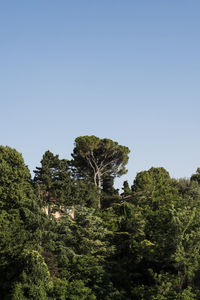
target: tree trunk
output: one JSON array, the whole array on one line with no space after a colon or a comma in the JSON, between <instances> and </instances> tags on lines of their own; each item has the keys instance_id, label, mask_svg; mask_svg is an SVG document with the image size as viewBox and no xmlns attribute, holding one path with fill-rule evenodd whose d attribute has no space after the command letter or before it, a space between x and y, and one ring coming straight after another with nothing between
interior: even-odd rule
<instances>
[{"instance_id":1,"label":"tree trunk","mask_svg":"<svg viewBox=\"0 0 200 300\"><path fill-rule=\"evenodd\" d=\"M97 176L97 184L96 184L98 188L99 195L98 196L98 208L101 209L101 175L98 171L96 178Z\"/></svg>"},{"instance_id":2,"label":"tree trunk","mask_svg":"<svg viewBox=\"0 0 200 300\"><path fill-rule=\"evenodd\" d=\"M95 171L97 172L94 172L94 183L95 185L98 189L98 195L99 193L98 198L98 207L100 210L101 206L101 173L99 171Z\"/></svg>"}]
</instances>

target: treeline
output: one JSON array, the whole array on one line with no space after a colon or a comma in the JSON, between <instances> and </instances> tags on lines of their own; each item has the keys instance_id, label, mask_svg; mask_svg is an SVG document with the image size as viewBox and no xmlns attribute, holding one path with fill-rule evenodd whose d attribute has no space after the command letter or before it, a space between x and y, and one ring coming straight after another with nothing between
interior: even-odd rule
<instances>
[{"instance_id":1,"label":"treeline","mask_svg":"<svg viewBox=\"0 0 200 300\"><path fill-rule=\"evenodd\" d=\"M35 169L33 179L24 161L21 154L9 147L0 146L0 299L24 300L28 299L43 300L48 299L69 300L105 300L114 299L125 300L129 299L148 300L185 300L200 299L200 169L188 179L173 179L164 168L154 168L138 173L131 187L126 180L123 185L121 194L114 187L114 178L127 173L126 166L130 150L109 139L100 139L94 136L85 136L76 138L71 160L61 158L47 150L43 155L40 166Z\"/></svg>"}]
</instances>

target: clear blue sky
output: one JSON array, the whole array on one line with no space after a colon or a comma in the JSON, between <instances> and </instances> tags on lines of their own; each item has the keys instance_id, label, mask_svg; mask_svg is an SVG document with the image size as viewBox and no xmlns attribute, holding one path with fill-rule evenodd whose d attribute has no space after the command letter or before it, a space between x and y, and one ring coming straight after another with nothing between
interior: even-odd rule
<instances>
[{"instance_id":1,"label":"clear blue sky","mask_svg":"<svg viewBox=\"0 0 200 300\"><path fill-rule=\"evenodd\" d=\"M164 166L172 177L189 177L200 164L200 117L200 0L156 0L119 0L58 0L37 0L31 1L23 0L2 0L0 4L0 123L1 127L0 144L16 148L23 156L31 171L39 165L43 154L48 149L62 158L70 159L75 137L83 135L93 135L110 138L130 148L131 152L128 166L129 172L116 183L119 187L126 178L131 184L137 172L148 169L152 166Z\"/></svg>"}]
</instances>

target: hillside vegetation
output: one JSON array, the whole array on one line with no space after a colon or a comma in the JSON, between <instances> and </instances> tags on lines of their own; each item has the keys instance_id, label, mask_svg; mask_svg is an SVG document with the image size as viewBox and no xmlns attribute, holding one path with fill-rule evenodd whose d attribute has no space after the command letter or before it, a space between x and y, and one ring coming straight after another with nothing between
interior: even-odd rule
<instances>
[{"instance_id":1,"label":"hillside vegetation","mask_svg":"<svg viewBox=\"0 0 200 300\"><path fill-rule=\"evenodd\" d=\"M0 146L0 299L24 300L28 299L43 300L48 299L69 300L126 300L130 299L147 300L185 300L200 299L200 169L188 179L172 179L167 171L161 167L139 172L131 185L124 181L121 195L114 185L114 180L127 172L126 166L128 161L129 149L109 139L101 139L95 136L83 136L76 139L71 159L60 159L59 155L46 151L42 158L40 166L35 169L33 179L20 153L9 147Z\"/></svg>"}]
</instances>

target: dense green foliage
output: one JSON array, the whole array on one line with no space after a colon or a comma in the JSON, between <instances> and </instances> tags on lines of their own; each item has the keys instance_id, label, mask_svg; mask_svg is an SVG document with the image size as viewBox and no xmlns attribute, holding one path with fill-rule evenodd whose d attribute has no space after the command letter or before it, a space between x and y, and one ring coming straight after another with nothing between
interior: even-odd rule
<instances>
[{"instance_id":1,"label":"dense green foliage","mask_svg":"<svg viewBox=\"0 0 200 300\"><path fill-rule=\"evenodd\" d=\"M49 151L45 152L41 161L41 167L36 168L33 180L21 155L15 150L9 147L0 146L0 298L7 300L24 300L28 299L39 300L51 299L92 300L125 300L129 299L148 300L185 300L200 299L200 169L188 179L172 179L166 169L153 167L149 170L138 173L131 188L127 181L124 182L121 195L114 187L114 177L125 173L129 150L114 141L92 137L77 137L72 160L61 159ZM98 186L94 181L94 173L87 162L91 157L102 167Z\"/></svg>"},{"instance_id":2,"label":"dense green foliage","mask_svg":"<svg viewBox=\"0 0 200 300\"><path fill-rule=\"evenodd\" d=\"M72 154L73 159L72 164L74 172L79 178L87 179L88 178L93 181L95 185L99 188L99 193L101 190L103 180L105 183L105 177L113 177L120 176L126 173L127 171L125 167L128 161L128 155L130 151L128 147L122 146L115 142L109 139L101 139L95 136L82 136L75 139L75 147ZM98 206L101 209L101 200L99 197Z\"/></svg>"}]
</instances>

